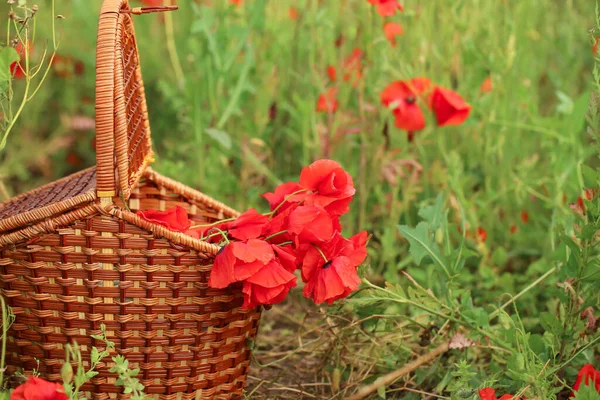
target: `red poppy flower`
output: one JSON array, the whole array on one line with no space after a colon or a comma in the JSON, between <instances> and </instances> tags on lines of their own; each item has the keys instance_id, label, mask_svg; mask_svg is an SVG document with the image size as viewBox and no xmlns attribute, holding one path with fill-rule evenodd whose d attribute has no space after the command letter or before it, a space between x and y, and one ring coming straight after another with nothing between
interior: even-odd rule
<instances>
[{"instance_id":1,"label":"red poppy flower","mask_svg":"<svg viewBox=\"0 0 600 400\"><path fill-rule=\"evenodd\" d=\"M226 226L230 236L239 240L245 240L259 238L269 223L269 218L266 216L257 212L256 210L252 208L241 215L234 221L227 224Z\"/></svg>"},{"instance_id":2,"label":"red poppy flower","mask_svg":"<svg viewBox=\"0 0 600 400\"><path fill-rule=\"evenodd\" d=\"M488 388L490 387L479 390L479 395L481 400L509 400L513 399L515 400L519 400L519 398L515 398L513 395L507 394L506 394L502 396L498 399L495 394L495 390L491 388Z\"/></svg>"},{"instance_id":3,"label":"red poppy flower","mask_svg":"<svg viewBox=\"0 0 600 400\"><path fill-rule=\"evenodd\" d=\"M298 202L302 198L301 194L292 195L302 190L303 188L299 183L295 182L287 182L276 187L273 193L270 192L262 194L261 197L265 198L269 202L271 211L272 211L279 207L278 211L281 212L294 203ZM285 200L287 204L285 205L280 205Z\"/></svg>"},{"instance_id":4,"label":"red poppy flower","mask_svg":"<svg viewBox=\"0 0 600 400\"><path fill-rule=\"evenodd\" d=\"M144 211L136 211L138 216L147 221L164 226L171 230L183 232L187 231L191 227L191 222L185 209L179 206L174 207L165 211L148 210Z\"/></svg>"},{"instance_id":5,"label":"red poppy flower","mask_svg":"<svg viewBox=\"0 0 600 400\"><path fill-rule=\"evenodd\" d=\"M521 221L525 224L527 224L529 220L529 216L527 211L523 210L520 215L521 219Z\"/></svg>"},{"instance_id":6,"label":"red poppy flower","mask_svg":"<svg viewBox=\"0 0 600 400\"><path fill-rule=\"evenodd\" d=\"M335 39L334 43L337 48L340 48L344 41L344 37L341 33L336 40Z\"/></svg>"},{"instance_id":7,"label":"red poppy flower","mask_svg":"<svg viewBox=\"0 0 600 400\"><path fill-rule=\"evenodd\" d=\"M583 382L583 385L591 385L593 384L597 392L600 393L600 372L595 369L593 365L589 364L585 364L580 370L577 377L575 384L573 386L573 391L570 396L571 397L575 396L574 392L577 392Z\"/></svg>"},{"instance_id":8,"label":"red poppy flower","mask_svg":"<svg viewBox=\"0 0 600 400\"><path fill-rule=\"evenodd\" d=\"M231 4L235 4L237 6L241 5L242 1L243 0L230 0L229 1Z\"/></svg>"},{"instance_id":9,"label":"red poppy flower","mask_svg":"<svg viewBox=\"0 0 600 400\"><path fill-rule=\"evenodd\" d=\"M288 207L286 206L283 207L284 211L278 211L272 219L271 219L264 232L264 236L267 237L277 234L269 239L269 243L275 244L279 244L292 241L292 235L289 233L287 231L289 224L289 217L292 212L298 207L298 204L294 204Z\"/></svg>"},{"instance_id":10,"label":"red poppy flower","mask_svg":"<svg viewBox=\"0 0 600 400\"><path fill-rule=\"evenodd\" d=\"M396 45L396 41L395 37L403 34L403 29L401 25L397 23L391 22L389 22L384 25L384 33L387 39L394 48Z\"/></svg>"},{"instance_id":11,"label":"red poppy flower","mask_svg":"<svg viewBox=\"0 0 600 400\"><path fill-rule=\"evenodd\" d=\"M381 94L381 100L382 104L388 107L393 107L393 112L396 118L395 125L399 128L412 132L419 131L425 128L425 119L422 111L417 101L420 98L424 98L431 85L430 79L424 78L415 78L408 81L397 81L387 86Z\"/></svg>"},{"instance_id":12,"label":"red poppy flower","mask_svg":"<svg viewBox=\"0 0 600 400\"><path fill-rule=\"evenodd\" d=\"M317 243L331 239L334 233L342 230L338 218L331 215L320 205L304 205L296 208L290 213L287 230L292 236L296 244L305 243Z\"/></svg>"},{"instance_id":13,"label":"red poppy flower","mask_svg":"<svg viewBox=\"0 0 600 400\"><path fill-rule=\"evenodd\" d=\"M243 308L250 309L260 305L276 304L284 300L290 289L296 286L296 276L284 268L278 259L273 259L257 272L245 280L242 290L244 294L244 301Z\"/></svg>"},{"instance_id":14,"label":"red poppy flower","mask_svg":"<svg viewBox=\"0 0 600 400\"><path fill-rule=\"evenodd\" d=\"M518 230L518 229L517 225L512 225L510 228L510 233L515 234Z\"/></svg>"},{"instance_id":15,"label":"red poppy flower","mask_svg":"<svg viewBox=\"0 0 600 400\"><path fill-rule=\"evenodd\" d=\"M52 383L36 377L30 376L25 383L19 386L11 393L10 398L12 400L69 400L62 385L56 383Z\"/></svg>"},{"instance_id":16,"label":"red poppy flower","mask_svg":"<svg viewBox=\"0 0 600 400\"><path fill-rule=\"evenodd\" d=\"M275 258L275 254L270 244L262 240L255 239L251 239L246 242L232 242L224 246L215 258L209 280L209 286L215 288L224 288L228 286L232 283L242 281L249 278L268 264Z\"/></svg>"},{"instance_id":17,"label":"red poppy flower","mask_svg":"<svg viewBox=\"0 0 600 400\"><path fill-rule=\"evenodd\" d=\"M297 264L301 265L302 279L306 284L303 291L304 296L312 299L318 304L325 302L331 304L336 300L347 296L358 288L360 280L357 274L357 267L363 262L367 255L366 245L367 233L362 232L347 240L337 232L330 241L319 244L318 248L312 244L303 244L298 249Z\"/></svg>"},{"instance_id":18,"label":"red poppy flower","mask_svg":"<svg viewBox=\"0 0 600 400\"><path fill-rule=\"evenodd\" d=\"M481 94L482 93L488 93L492 91L493 89L493 82L491 77L489 76L485 78L480 87Z\"/></svg>"},{"instance_id":19,"label":"red poppy flower","mask_svg":"<svg viewBox=\"0 0 600 400\"><path fill-rule=\"evenodd\" d=\"M15 79L22 79L26 77L25 71L23 69L20 61L15 61L10 66L10 71ZM25 46L20 41L15 48L15 49L21 58L24 56L25 50ZM32 45L29 45L27 50L30 54L32 50Z\"/></svg>"},{"instance_id":20,"label":"red poppy flower","mask_svg":"<svg viewBox=\"0 0 600 400\"><path fill-rule=\"evenodd\" d=\"M471 106L465 102L460 95L451 90L439 86L434 89L431 100L432 108L436 116L438 126L460 125L468 118L471 110Z\"/></svg>"},{"instance_id":21,"label":"red poppy flower","mask_svg":"<svg viewBox=\"0 0 600 400\"><path fill-rule=\"evenodd\" d=\"M592 53L595 57L598 53L598 49L600 40L600 37L595 37L594 39L594 43L592 46Z\"/></svg>"},{"instance_id":22,"label":"red poppy flower","mask_svg":"<svg viewBox=\"0 0 600 400\"><path fill-rule=\"evenodd\" d=\"M480 227L478 227L477 230L477 238L479 242L484 243L486 242L488 234L486 230Z\"/></svg>"},{"instance_id":23,"label":"red poppy flower","mask_svg":"<svg viewBox=\"0 0 600 400\"><path fill-rule=\"evenodd\" d=\"M336 161L324 159L318 160L303 169L300 176L300 185L306 189L312 191L312 193L307 194L304 201L308 205L319 205L325 208L331 215L338 216L346 213L355 191L353 179Z\"/></svg>"},{"instance_id":24,"label":"red poppy flower","mask_svg":"<svg viewBox=\"0 0 600 400\"><path fill-rule=\"evenodd\" d=\"M329 88L326 93L321 94L317 100L316 111L319 112L323 112L332 113L336 111L338 107L339 103L336 99L337 91L335 88Z\"/></svg>"},{"instance_id":25,"label":"red poppy flower","mask_svg":"<svg viewBox=\"0 0 600 400\"><path fill-rule=\"evenodd\" d=\"M328 66L327 69L327 74L331 82L335 82L337 77L337 71L335 67L333 66Z\"/></svg>"},{"instance_id":26,"label":"red poppy flower","mask_svg":"<svg viewBox=\"0 0 600 400\"><path fill-rule=\"evenodd\" d=\"M391 16L395 14L397 10L404 11L404 7L400 4L399 4L397 0L368 0L369 3L375 5L377 8L378 13L382 16Z\"/></svg>"}]
</instances>

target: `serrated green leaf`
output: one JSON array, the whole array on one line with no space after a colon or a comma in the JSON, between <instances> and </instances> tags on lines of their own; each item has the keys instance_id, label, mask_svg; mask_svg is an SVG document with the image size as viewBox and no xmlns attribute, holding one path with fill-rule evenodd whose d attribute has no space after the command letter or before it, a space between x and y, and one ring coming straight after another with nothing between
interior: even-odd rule
<instances>
[{"instance_id":1,"label":"serrated green leaf","mask_svg":"<svg viewBox=\"0 0 600 400\"><path fill-rule=\"evenodd\" d=\"M421 207L418 213L418 215L428 222L432 231L436 231L440 226L442 222L445 215L442 210L443 210L443 195L441 192L437 197L434 204Z\"/></svg>"},{"instance_id":2,"label":"serrated green leaf","mask_svg":"<svg viewBox=\"0 0 600 400\"><path fill-rule=\"evenodd\" d=\"M556 336L562 335L563 329L562 325L556 316L548 312L542 312L540 315L540 322L545 331L549 332Z\"/></svg>"},{"instance_id":3,"label":"serrated green leaf","mask_svg":"<svg viewBox=\"0 0 600 400\"><path fill-rule=\"evenodd\" d=\"M573 398L573 399L578 400L600 400L600 395L593 384L591 379L588 385L583 384L581 385Z\"/></svg>"},{"instance_id":4,"label":"serrated green leaf","mask_svg":"<svg viewBox=\"0 0 600 400\"><path fill-rule=\"evenodd\" d=\"M404 225L397 226L402 235L409 241L410 247L410 252L414 259L417 265L421 265L421 263L425 257L428 257L448 275L449 273L444 259L437 246L431 237L428 222L421 222L414 229Z\"/></svg>"}]
</instances>

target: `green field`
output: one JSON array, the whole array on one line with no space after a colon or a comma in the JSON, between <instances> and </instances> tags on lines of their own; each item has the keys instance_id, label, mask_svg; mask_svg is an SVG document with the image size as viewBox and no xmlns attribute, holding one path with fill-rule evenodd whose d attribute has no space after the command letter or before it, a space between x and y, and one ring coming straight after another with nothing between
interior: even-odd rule
<instances>
[{"instance_id":1,"label":"green field","mask_svg":"<svg viewBox=\"0 0 600 400\"><path fill-rule=\"evenodd\" d=\"M287 300L264 313L248 390L249 398L306 398L341 399L434 349L462 332L467 348L453 349L373 392L372 398L479 398L477 391L485 387L531 399L567 398L579 369L587 362L600 367L598 324L600 277L599 225L600 201L596 197L600 123L600 79L591 45L600 34L593 0L404 0L404 12L383 18L367 0L243 0L238 7L225 0L181 0L177 12L136 16L135 21L156 157L155 169L243 211L251 207L267 212L269 206L259 195L284 182L297 180L301 169L318 158L330 158L339 162L354 178L357 194L342 222L347 236L366 229L372 236L368 245L369 257L358 273L364 280L360 292L331 306L313 306L295 288ZM0 154L0 199L4 199L94 164L94 63L99 0L57 1L55 12L66 17L57 22L58 55L67 62L50 70L42 86L25 107ZM380 103L380 94L391 82L423 76L458 93L473 108L467 122L458 126L438 127L431 113L426 111L426 127L410 141L406 131L396 128L392 111ZM52 48L50 1L40 1L31 62L38 62L45 48ZM334 113L316 111L319 95L335 87L339 106ZM363 53L357 64L360 76L344 80L344 63L356 48ZM385 22L399 23L404 30L393 47L384 34ZM13 81L16 97L25 90L24 80ZM337 78L333 83L326 69L336 66ZM487 77L493 82L491 90L480 90ZM592 391L579 398L600 398Z\"/></svg>"}]
</instances>

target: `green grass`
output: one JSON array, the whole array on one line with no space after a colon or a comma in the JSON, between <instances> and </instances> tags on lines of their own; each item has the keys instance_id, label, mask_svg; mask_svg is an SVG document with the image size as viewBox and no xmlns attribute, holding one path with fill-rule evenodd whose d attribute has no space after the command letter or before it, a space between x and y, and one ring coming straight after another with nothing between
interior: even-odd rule
<instances>
[{"instance_id":1,"label":"green grass","mask_svg":"<svg viewBox=\"0 0 600 400\"><path fill-rule=\"evenodd\" d=\"M473 303L488 314L556 265L556 251L566 239L561 235L574 217L569 205L581 196L584 185L580 164L597 168L597 150L587 132L586 118L592 85L594 60L588 31L596 25L593 2L588 0L509 0L403 1L406 11L385 20L402 23L405 32L394 49L383 36L383 20L365 0L248 0L236 8L224 0L185 2L175 14L135 16L135 21L159 171L242 210L252 207L267 209L259 196L281 182L297 179L300 169L317 158L330 157L340 162L354 177L358 194L344 223L350 233L366 228L373 236L365 276L374 282L409 285L401 271L408 271L420 284L458 306L460 290L469 289ZM64 122L73 115L93 117L95 32L100 0L74 0L57 5L57 12L65 15L59 52L85 62L85 76L65 79L51 76L28 108L1 155L0 178L6 197L94 163L91 130L75 132ZM474 109L464 126L437 128L432 119L410 144L405 133L393 127L392 113L379 103L379 94L391 81L423 76L460 93ZM450 283L440 280L435 265L418 266L396 225L416 226L421 219L417 212L422 204L431 204L440 192L449 211L446 250L461 249L473 253ZM549 312L559 319L571 310L567 297L559 298L556 283L570 275L563 273L537 284L506 309L512 316L493 323L493 329L508 329L513 336L507 345L513 356L530 334L542 335L547 326L540 322L540 313ZM339 65L356 47L364 51L364 77L357 87L338 81L340 108L333 116L315 112L317 97L329 87L326 66ZM491 369L477 383L482 384L515 360L493 353L480 358L476 352L465 358L474 365L489 364ZM433 385L436 379L452 380L444 371L430 371L416 380L429 390L452 391L452 385ZM560 384L544 371L529 395L548 396ZM479 226L489 232L485 244L462 238L456 230L460 223L471 236ZM379 373L410 357L400 351L373 372ZM502 382L516 392L529 382L507 374ZM415 318L415 308L391 305L385 311ZM493 77L493 92L481 94L480 85L487 76ZM540 373L539 359L533 356L527 373ZM383 173L400 164L405 165L403 176ZM65 160L72 151L83 161L71 166ZM39 34L48 38L49 24L38 22ZM362 318L370 313L350 304L350 311ZM292 5L299 11L299 19L291 20L287 12ZM585 257L592 264L596 253L591 243ZM49 12L47 4L40 4L40 22ZM442 287L446 283L457 291L451 295ZM523 210L530 216L526 224L520 219ZM30 151L33 140L41 151ZM378 327L388 333L393 324ZM334 42L342 35L340 48Z\"/></svg>"}]
</instances>

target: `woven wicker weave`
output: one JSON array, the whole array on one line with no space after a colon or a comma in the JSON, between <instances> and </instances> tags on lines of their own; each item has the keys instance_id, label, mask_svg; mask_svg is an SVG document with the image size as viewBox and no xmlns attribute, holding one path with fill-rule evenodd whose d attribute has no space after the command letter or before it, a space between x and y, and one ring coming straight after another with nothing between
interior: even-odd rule
<instances>
[{"instance_id":1,"label":"woven wicker weave","mask_svg":"<svg viewBox=\"0 0 600 400\"><path fill-rule=\"evenodd\" d=\"M9 372L37 370L49 380L58 381L65 354L64 345L76 341L82 348L84 366L89 367L91 345L102 349L103 343L90 337L100 333L101 324L106 325L108 338L116 343L116 351L141 370L139 376L148 393L158 399L220 399L241 397L250 361L249 339L255 339L261 310L241 310L243 298L239 285L220 290L210 289L207 282L218 247L140 219L134 211L150 209L165 210L177 205L184 207L194 223L204 223L239 215L236 211L203 194L155 172L148 165L153 159L144 90L133 26L133 15L149 11L142 9L130 9L127 0L105 0L101 12L98 34L96 119L97 139L97 166L16 197L0 205L0 288L16 317L10 333L6 359ZM99 374L84 388L86 397L93 399L127 398L115 384L116 375L109 372L112 362L108 357L98 368ZM126 201L130 211L123 207L122 199Z\"/></svg>"}]
</instances>

